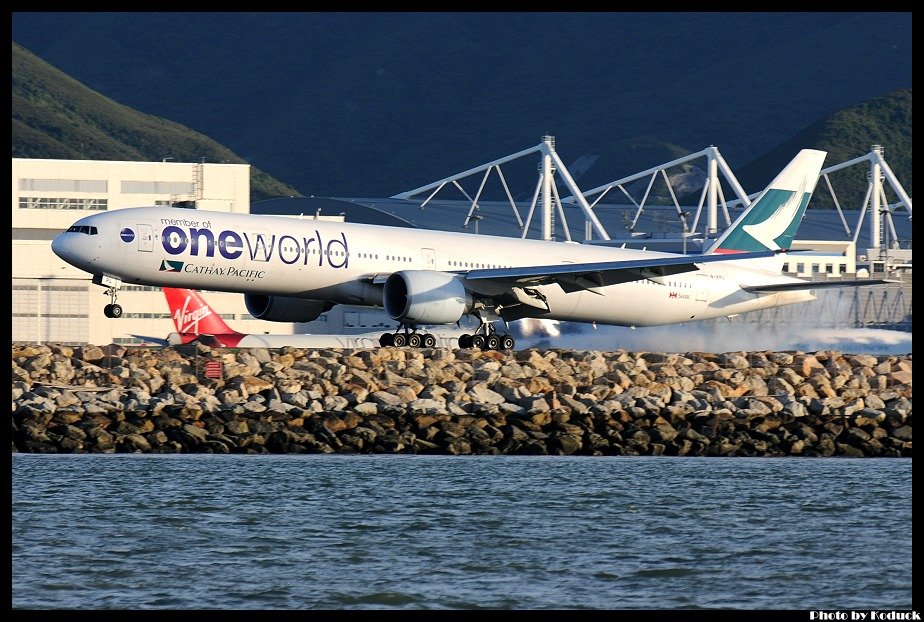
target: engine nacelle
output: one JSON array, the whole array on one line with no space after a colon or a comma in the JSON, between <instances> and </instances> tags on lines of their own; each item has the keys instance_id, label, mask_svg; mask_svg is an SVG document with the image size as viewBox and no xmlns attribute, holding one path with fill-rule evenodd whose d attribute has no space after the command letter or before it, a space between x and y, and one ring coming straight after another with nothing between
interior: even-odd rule
<instances>
[{"instance_id":1,"label":"engine nacelle","mask_svg":"<svg viewBox=\"0 0 924 622\"><path fill-rule=\"evenodd\" d=\"M309 322L315 320L323 313L331 309L334 305L326 301L278 296L274 296L255 294L244 294L245 305L249 313L256 319L280 322Z\"/></svg>"},{"instance_id":2,"label":"engine nacelle","mask_svg":"<svg viewBox=\"0 0 924 622\"><path fill-rule=\"evenodd\" d=\"M443 272L412 270L394 272L386 280L383 290L383 304L388 314L395 320L411 324L439 324L454 323L473 309L472 295L464 286L459 276Z\"/></svg>"}]
</instances>

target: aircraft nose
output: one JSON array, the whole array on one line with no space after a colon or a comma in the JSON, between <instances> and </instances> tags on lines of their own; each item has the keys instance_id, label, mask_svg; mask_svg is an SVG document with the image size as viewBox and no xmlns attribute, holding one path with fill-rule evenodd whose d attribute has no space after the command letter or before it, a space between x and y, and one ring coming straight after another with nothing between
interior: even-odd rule
<instances>
[{"instance_id":1,"label":"aircraft nose","mask_svg":"<svg viewBox=\"0 0 924 622\"><path fill-rule=\"evenodd\" d=\"M53 253L63 260L69 262L73 257L73 250L74 252L71 236L66 233L58 234L52 241L51 246Z\"/></svg>"},{"instance_id":2,"label":"aircraft nose","mask_svg":"<svg viewBox=\"0 0 924 622\"><path fill-rule=\"evenodd\" d=\"M65 232L58 235L52 240L51 245L52 251L61 259L69 264L78 268L83 269L92 261L96 253L92 247L88 243L87 236L71 232Z\"/></svg>"}]
</instances>

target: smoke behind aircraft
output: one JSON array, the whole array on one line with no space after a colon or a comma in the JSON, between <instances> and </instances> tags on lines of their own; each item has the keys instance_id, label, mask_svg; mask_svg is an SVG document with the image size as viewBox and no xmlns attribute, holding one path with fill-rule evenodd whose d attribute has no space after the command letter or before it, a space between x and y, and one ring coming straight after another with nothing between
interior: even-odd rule
<instances>
[{"instance_id":1,"label":"smoke behind aircraft","mask_svg":"<svg viewBox=\"0 0 924 622\"><path fill-rule=\"evenodd\" d=\"M688 352L695 351L718 352L753 351L759 350L804 351L834 350L854 354L903 354L912 352L912 333L902 331L861 328L822 328L787 324L776 330L768 330L766 325L740 322L734 319L724 322L715 321L656 327L633 328L612 326L595 326L544 320L523 320L510 326L517 331L517 348L545 347L584 350L598 350L609 351L619 349L638 351Z\"/></svg>"}]
</instances>

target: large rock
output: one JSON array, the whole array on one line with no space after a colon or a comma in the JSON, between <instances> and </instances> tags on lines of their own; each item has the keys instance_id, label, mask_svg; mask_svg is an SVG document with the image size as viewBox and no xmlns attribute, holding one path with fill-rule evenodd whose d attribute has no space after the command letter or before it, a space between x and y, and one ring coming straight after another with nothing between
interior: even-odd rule
<instances>
[{"instance_id":1,"label":"large rock","mask_svg":"<svg viewBox=\"0 0 924 622\"><path fill-rule=\"evenodd\" d=\"M479 383L468 389L468 394L474 402L490 404L501 404L506 401L503 396L487 387L487 385L483 383Z\"/></svg>"}]
</instances>

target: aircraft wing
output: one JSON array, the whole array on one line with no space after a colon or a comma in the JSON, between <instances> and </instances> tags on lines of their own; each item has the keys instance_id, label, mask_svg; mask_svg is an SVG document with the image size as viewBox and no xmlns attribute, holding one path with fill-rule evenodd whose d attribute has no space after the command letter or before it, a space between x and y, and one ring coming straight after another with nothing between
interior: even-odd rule
<instances>
[{"instance_id":1,"label":"aircraft wing","mask_svg":"<svg viewBox=\"0 0 924 622\"><path fill-rule=\"evenodd\" d=\"M835 281L823 281L815 282L811 281L758 285L739 285L742 290L750 292L768 292L802 290L841 287L878 285L901 282L899 280L891 279L846 279Z\"/></svg>"},{"instance_id":2,"label":"aircraft wing","mask_svg":"<svg viewBox=\"0 0 924 622\"><path fill-rule=\"evenodd\" d=\"M661 277L698 270L697 264L713 262L773 257L776 251L762 251L750 253L714 254L704 255L681 255L647 259L604 262L566 264L471 270L464 274L467 282L489 282L509 287L533 286L558 283L565 292L588 290L594 292L598 288L641 279Z\"/></svg>"}]
</instances>

